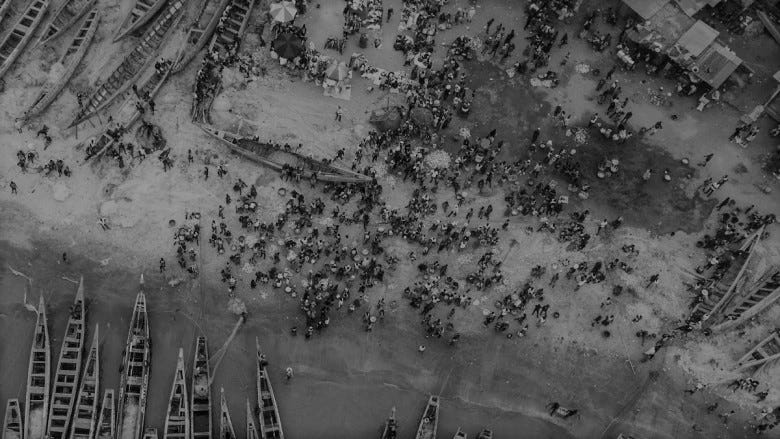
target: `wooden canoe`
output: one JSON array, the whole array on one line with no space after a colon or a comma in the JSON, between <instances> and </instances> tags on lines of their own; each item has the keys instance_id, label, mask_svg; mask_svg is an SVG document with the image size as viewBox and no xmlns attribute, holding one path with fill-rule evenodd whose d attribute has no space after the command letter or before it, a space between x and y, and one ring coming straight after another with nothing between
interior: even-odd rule
<instances>
[{"instance_id":1,"label":"wooden canoe","mask_svg":"<svg viewBox=\"0 0 780 439\"><path fill-rule=\"evenodd\" d=\"M207 345L207 340L205 336L199 336L196 340L195 354L193 364L191 407L191 418L192 422L191 435L193 439L211 439L212 435L212 409L210 387L210 376L209 357Z\"/></svg>"},{"instance_id":2,"label":"wooden canoe","mask_svg":"<svg viewBox=\"0 0 780 439\"><path fill-rule=\"evenodd\" d=\"M390 415L386 421L381 438L382 439L397 439L398 435L398 424L396 418L396 411L395 407L393 407Z\"/></svg>"},{"instance_id":3,"label":"wooden canoe","mask_svg":"<svg viewBox=\"0 0 780 439\"><path fill-rule=\"evenodd\" d=\"M95 437L96 424L98 415L98 406L100 375L99 334L98 326L96 324L92 343L88 353L80 386L76 402L74 414L69 437L72 439L91 439Z\"/></svg>"},{"instance_id":4,"label":"wooden canoe","mask_svg":"<svg viewBox=\"0 0 780 439\"><path fill-rule=\"evenodd\" d=\"M202 125L200 125L201 129L212 136L222 141L236 153L255 162L280 172L287 166L303 169L302 178L308 180L315 172L317 181L340 183L367 183L372 181L371 177L332 165L323 163L319 160L290 151L281 150L270 144L260 142L255 138L249 138Z\"/></svg>"},{"instance_id":5,"label":"wooden canoe","mask_svg":"<svg viewBox=\"0 0 780 439\"><path fill-rule=\"evenodd\" d=\"M453 437L453 439L467 439L467 434L464 432L463 432L459 427L457 431Z\"/></svg>"},{"instance_id":6,"label":"wooden canoe","mask_svg":"<svg viewBox=\"0 0 780 439\"><path fill-rule=\"evenodd\" d=\"M257 376L256 380L258 409L259 410L260 434L262 439L283 439L284 435L277 405L270 380L267 371L268 362L260 349L259 340L256 336L256 368Z\"/></svg>"},{"instance_id":7,"label":"wooden canoe","mask_svg":"<svg viewBox=\"0 0 780 439\"><path fill-rule=\"evenodd\" d=\"M143 439L159 439L159 437L157 429L153 428L146 428L143 435Z\"/></svg>"},{"instance_id":8,"label":"wooden canoe","mask_svg":"<svg viewBox=\"0 0 780 439\"><path fill-rule=\"evenodd\" d=\"M210 41L216 29L220 19L226 7L231 0L213 0L206 3L199 16L190 26L180 53L177 57L173 71L174 74L181 72L197 55Z\"/></svg>"},{"instance_id":9,"label":"wooden canoe","mask_svg":"<svg viewBox=\"0 0 780 439\"><path fill-rule=\"evenodd\" d=\"M14 62L22 53L40 24L49 6L49 0L32 0L25 11L10 31L0 43L0 77L1 79L10 68Z\"/></svg>"},{"instance_id":10,"label":"wooden canoe","mask_svg":"<svg viewBox=\"0 0 780 439\"><path fill-rule=\"evenodd\" d=\"M62 69L60 73L56 75L56 78L51 78L41 89L28 110L24 113L24 118L27 119L39 114L47 108L58 96L69 81L85 54L92 41L97 29L100 18L100 14L95 7L87 15L79 30L60 59L52 66L52 73L48 76L51 76L55 68Z\"/></svg>"},{"instance_id":11,"label":"wooden canoe","mask_svg":"<svg viewBox=\"0 0 780 439\"><path fill-rule=\"evenodd\" d=\"M209 51L218 54L220 59L224 58L233 46L240 43L246 31L255 0L230 0L220 17L216 26L216 32L213 36L209 46Z\"/></svg>"},{"instance_id":12,"label":"wooden canoe","mask_svg":"<svg viewBox=\"0 0 780 439\"><path fill-rule=\"evenodd\" d=\"M117 413L118 438L129 439L140 439L144 433L144 422L147 399L151 357L150 334L145 295L142 289L137 296L130 324L126 346L124 353L123 369L120 380L120 384ZM143 286L143 276L140 282Z\"/></svg>"},{"instance_id":13,"label":"wooden canoe","mask_svg":"<svg viewBox=\"0 0 780 439\"><path fill-rule=\"evenodd\" d=\"M164 10L155 22L147 31L133 50L88 99L68 127L72 127L90 118L109 105L135 83L144 72L146 67L154 60L162 43L169 32L182 16L181 12L185 4L182 0L172 0L171 4Z\"/></svg>"},{"instance_id":14,"label":"wooden canoe","mask_svg":"<svg viewBox=\"0 0 780 439\"><path fill-rule=\"evenodd\" d=\"M93 8L97 0L66 0L54 13L51 22L46 26L44 31L38 41L37 45L49 43L76 24L82 16Z\"/></svg>"},{"instance_id":15,"label":"wooden canoe","mask_svg":"<svg viewBox=\"0 0 780 439\"><path fill-rule=\"evenodd\" d=\"M138 99L133 91L130 90L125 93L125 98L122 104L114 115L114 121L117 126L122 125L128 132L141 115L136 104L141 103L148 111L148 104ZM169 76L171 72L170 68L162 74L153 69L148 72L149 76L139 81L140 86L137 87L139 95L144 96L147 92L151 98L154 98ZM103 131L96 141L89 149L85 161L95 158L99 158L113 145L117 142L117 139L109 134L109 129Z\"/></svg>"},{"instance_id":16,"label":"wooden canoe","mask_svg":"<svg viewBox=\"0 0 780 439\"><path fill-rule=\"evenodd\" d=\"M55 374L49 410L47 432L48 439L65 439L70 429L69 425L77 395L82 361L86 328L85 323L85 310L83 276L82 277L70 312Z\"/></svg>"},{"instance_id":17,"label":"wooden canoe","mask_svg":"<svg viewBox=\"0 0 780 439\"><path fill-rule=\"evenodd\" d=\"M12 398L13 399L8 399L6 407L2 435L2 439L23 439L23 433L24 427L23 423L20 403L18 399Z\"/></svg>"},{"instance_id":18,"label":"wooden canoe","mask_svg":"<svg viewBox=\"0 0 780 439\"><path fill-rule=\"evenodd\" d=\"M13 0L0 0L0 25L3 22L6 14L10 8Z\"/></svg>"},{"instance_id":19,"label":"wooden canoe","mask_svg":"<svg viewBox=\"0 0 780 439\"><path fill-rule=\"evenodd\" d=\"M116 439L116 425L115 394L114 389L106 389L104 394L100 408L100 413L94 438L97 439Z\"/></svg>"},{"instance_id":20,"label":"wooden canoe","mask_svg":"<svg viewBox=\"0 0 780 439\"><path fill-rule=\"evenodd\" d=\"M51 370L50 343L44 299L41 295L37 312L38 316L30 356L25 404L25 429L24 438L31 439L44 439L46 435L46 430L50 391L50 374Z\"/></svg>"},{"instance_id":21,"label":"wooden canoe","mask_svg":"<svg viewBox=\"0 0 780 439\"><path fill-rule=\"evenodd\" d=\"M254 415L250 403L249 399L247 397L246 402L246 416L247 420L246 427L246 439L259 439L258 431L254 419Z\"/></svg>"},{"instance_id":22,"label":"wooden canoe","mask_svg":"<svg viewBox=\"0 0 780 439\"><path fill-rule=\"evenodd\" d=\"M221 388L220 401L220 432L219 439L236 439L236 435L229 412L227 403L225 397L224 392L224 388Z\"/></svg>"},{"instance_id":23,"label":"wooden canoe","mask_svg":"<svg viewBox=\"0 0 780 439\"><path fill-rule=\"evenodd\" d=\"M493 437L492 431L488 429L483 429L479 434L477 437L477 439L492 439Z\"/></svg>"},{"instance_id":24,"label":"wooden canoe","mask_svg":"<svg viewBox=\"0 0 780 439\"><path fill-rule=\"evenodd\" d=\"M115 34L113 41L115 42L135 31L152 19L157 12L164 6L167 0L135 0L133 6L126 16Z\"/></svg>"},{"instance_id":25,"label":"wooden canoe","mask_svg":"<svg viewBox=\"0 0 780 439\"><path fill-rule=\"evenodd\" d=\"M435 439L437 434L439 407L439 396L431 395L418 427L415 439Z\"/></svg>"},{"instance_id":26,"label":"wooden canoe","mask_svg":"<svg viewBox=\"0 0 780 439\"><path fill-rule=\"evenodd\" d=\"M165 427L163 435L163 439L190 439L190 428L191 424L184 363L184 351L180 347L177 361L165 422Z\"/></svg>"}]
</instances>

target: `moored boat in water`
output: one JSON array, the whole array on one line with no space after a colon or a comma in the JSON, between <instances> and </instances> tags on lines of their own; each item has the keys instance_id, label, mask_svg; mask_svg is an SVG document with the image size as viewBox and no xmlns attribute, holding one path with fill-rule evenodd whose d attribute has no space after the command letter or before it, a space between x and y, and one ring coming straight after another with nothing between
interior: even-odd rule
<instances>
[{"instance_id":1,"label":"moored boat in water","mask_svg":"<svg viewBox=\"0 0 780 439\"><path fill-rule=\"evenodd\" d=\"M95 437L96 424L98 415L98 404L100 376L99 335L98 327L96 324L92 344L88 353L76 401L75 409L70 431L70 439L91 439Z\"/></svg>"},{"instance_id":2,"label":"moored boat in water","mask_svg":"<svg viewBox=\"0 0 780 439\"><path fill-rule=\"evenodd\" d=\"M396 409L397 408L393 407L390 415L386 421L382 434L380 439L396 439L398 435L398 424L396 418Z\"/></svg>"},{"instance_id":3,"label":"moored boat in water","mask_svg":"<svg viewBox=\"0 0 780 439\"><path fill-rule=\"evenodd\" d=\"M229 412L227 404L224 393L224 388L221 388L220 397L220 428L219 439L236 439L236 435Z\"/></svg>"},{"instance_id":4,"label":"moored boat in water","mask_svg":"<svg viewBox=\"0 0 780 439\"><path fill-rule=\"evenodd\" d=\"M133 32L137 30L153 18L156 13L164 6L167 0L134 0L133 5L117 30L113 41L115 42L123 38Z\"/></svg>"},{"instance_id":5,"label":"moored boat in water","mask_svg":"<svg viewBox=\"0 0 780 439\"><path fill-rule=\"evenodd\" d=\"M0 80L5 74L15 61L22 53L40 24L49 6L49 0L31 0L24 13L20 16L15 24L0 43Z\"/></svg>"},{"instance_id":6,"label":"moored boat in water","mask_svg":"<svg viewBox=\"0 0 780 439\"><path fill-rule=\"evenodd\" d=\"M116 439L116 425L115 394L114 389L106 389L104 394L100 408L100 414L97 425L95 434L92 438L96 439Z\"/></svg>"},{"instance_id":7,"label":"moored boat in water","mask_svg":"<svg viewBox=\"0 0 780 439\"><path fill-rule=\"evenodd\" d=\"M488 429L484 429L478 434L477 439L492 439L493 437L492 431Z\"/></svg>"},{"instance_id":8,"label":"moored boat in water","mask_svg":"<svg viewBox=\"0 0 780 439\"><path fill-rule=\"evenodd\" d=\"M24 415L25 429L23 437L29 439L44 439L46 435L47 420L50 392L50 371L51 367L50 348L50 343L44 299L41 295L37 312L38 316L35 328L29 363Z\"/></svg>"},{"instance_id":9,"label":"moored boat in water","mask_svg":"<svg viewBox=\"0 0 780 439\"><path fill-rule=\"evenodd\" d=\"M439 397L435 395L431 395L429 399L418 427L415 439L435 439L437 434L439 409Z\"/></svg>"},{"instance_id":10,"label":"moored boat in water","mask_svg":"<svg viewBox=\"0 0 780 439\"><path fill-rule=\"evenodd\" d=\"M453 437L453 439L467 439L467 434L464 432L459 428L458 429L456 433Z\"/></svg>"},{"instance_id":11,"label":"moored boat in water","mask_svg":"<svg viewBox=\"0 0 780 439\"><path fill-rule=\"evenodd\" d=\"M246 399L246 439L259 439L258 431L254 419L254 415L252 411L249 399Z\"/></svg>"},{"instance_id":12,"label":"moored boat in water","mask_svg":"<svg viewBox=\"0 0 780 439\"><path fill-rule=\"evenodd\" d=\"M158 432L156 428L146 428L143 435L143 439L159 439L159 437Z\"/></svg>"},{"instance_id":13,"label":"moored boat in water","mask_svg":"<svg viewBox=\"0 0 780 439\"><path fill-rule=\"evenodd\" d=\"M24 424L23 423L21 408L19 400L15 398L12 398L7 400L2 433L2 439L23 439Z\"/></svg>"},{"instance_id":14,"label":"moored boat in water","mask_svg":"<svg viewBox=\"0 0 780 439\"><path fill-rule=\"evenodd\" d=\"M85 306L83 277L82 276L73 304L70 309L70 313L58 360L49 407L47 431L47 439L65 439L69 432L73 408L77 395L81 370L86 328L85 323Z\"/></svg>"},{"instance_id":15,"label":"moored boat in water","mask_svg":"<svg viewBox=\"0 0 780 439\"><path fill-rule=\"evenodd\" d=\"M284 435L277 405L267 369L268 362L261 351L258 338L256 336L256 358L257 380L256 378L258 408L259 412L260 433L261 439L283 439Z\"/></svg>"},{"instance_id":16,"label":"moored boat in water","mask_svg":"<svg viewBox=\"0 0 780 439\"><path fill-rule=\"evenodd\" d=\"M140 439L144 433L144 422L147 398L151 357L151 342L145 296L143 289L138 293L135 303L124 353L123 370L121 376L117 412L117 437L124 439ZM141 276L141 284L143 287L143 276Z\"/></svg>"},{"instance_id":17,"label":"moored boat in water","mask_svg":"<svg viewBox=\"0 0 780 439\"><path fill-rule=\"evenodd\" d=\"M51 41L69 29L86 13L94 6L97 0L65 0L57 10L53 13L53 17L50 23L45 27L44 31L38 41L38 44L45 44Z\"/></svg>"},{"instance_id":18,"label":"moored boat in water","mask_svg":"<svg viewBox=\"0 0 780 439\"><path fill-rule=\"evenodd\" d=\"M163 435L163 439L190 439L190 416L184 364L184 351L180 347L167 410Z\"/></svg>"},{"instance_id":19,"label":"moored boat in water","mask_svg":"<svg viewBox=\"0 0 780 439\"><path fill-rule=\"evenodd\" d=\"M191 430L191 435L193 439L211 439L212 435L212 410L210 386L210 372L207 340L205 336L199 336L196 340L196 344L193 365L192 385L191 406L190 404L192 425Z\"/></svg>"}]
</instances>

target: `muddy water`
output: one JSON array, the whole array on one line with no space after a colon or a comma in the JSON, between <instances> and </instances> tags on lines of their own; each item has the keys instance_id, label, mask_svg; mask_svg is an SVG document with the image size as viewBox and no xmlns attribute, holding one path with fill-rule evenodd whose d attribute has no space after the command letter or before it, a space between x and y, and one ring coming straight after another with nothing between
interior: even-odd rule
<instances>
[{"instance_id":1,"label":"muddy water","mask_svg":"<svg viewBox=\"0 0 780 439\"><path fill-rule=\"evenodd\" d=\"M517 437L517 430L535 438L571 437L559 427L531 417L475 405L461 400L453 389L464 385L459 363L432 366L415 353L398 355L398 345L419 333L414 327L395 335L367 334L359 330L357 319L342 319L342 323L309 341L289 335L288 328L294 323L287 316L298 314L288 299L259 306L249 303L250 319L239 331L215 371L212 392L217 410L220 387L224 387L238 436L243 437L245 429L245 399L255 402L254 344L256 335L271 363L270 370L287 438L376 438L385 418L395 406L403 437L412 436L430 392L442 392L440 437L451 437L459 426L473 435L485 427L492 427L497 437ZM0 345L0 401L13 397L23 398L27 364L35 316L22 305L24 290L30 290L28 301L37 300L39 293L46 297L50 331L53 343L52 357L57 358L66 321L67 311L78 285L62 278L77 280L78 274L84 274L88 309L89 338L97 323L100 327L101 353L101 395L106 386L115 389L119 381L119 368L133 302L138 289L138 274L96 269L89 263L73 257L69 264L60 264L57 256L40 251L30 252L16 250L0 243L0 333L5 335ZM217 285L205 285L205 302L201 305L199 287L165 288L158 273L146 273L146 288L153 342L149 397L145 426L162 429L179 346L184 348L190 375L195 336L202 331L207 335L211 354L218 352L236 323L236 317L224 311L226 299L214 292L223 290ZM32 287L22 278L11 273L9 265L33 278ZM284 369L289 365L295 369L295 376L291 382L285 382ZM436 355L436 349L446 349L432 344L425 356ZM478 383L472 383L473 392L481 393Z\"/></svg>"}]
</instances>

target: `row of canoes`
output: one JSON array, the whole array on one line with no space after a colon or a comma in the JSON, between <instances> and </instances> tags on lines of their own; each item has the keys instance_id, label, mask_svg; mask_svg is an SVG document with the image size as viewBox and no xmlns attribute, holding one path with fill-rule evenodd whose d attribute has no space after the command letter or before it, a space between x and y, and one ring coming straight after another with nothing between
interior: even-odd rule
<instances>
[{"instance_id":1,"label":"row of canoes","mask_svg":"<svg viewBox=\"0 0 780 439\"><path fill-rule=\"evenodd\" d=\"M438 395L431 395L426 406L416 432L415 439L435 439L437 436L440 403ZM386 421L380 439L396 439L399 437L398 428L398 424L395 413L395 408L393 408L391 414ZM477 439L492 439L492 430L484 429L477 435ZM467 435L460 428L452 439L467 439Z\"/></svg>"},{"instance_id":2,"label":"row of canoes","mask_svg":"<svg viewBox=\"0 0 780 439\"><path fill-rule=\"evenodd\" d=\"M82 357L86 332L86 312L82 278L71 309L53 382L51 378L50 343L44 299L40 298L29 364L24 413L19 399L8 399L2 430L2 439L158 439L157 430L144 428L151 359L151 343L146 298L142 288L136 298L123 357L118 398L112 389L106 389L99 406L100 369L99 337L97 325L85 362ZM190 395L188 391L183 351L180 347L165 419L163 439L212 439L212 414L211 381L207 340L201 335L196 340ZM247 399L247 435L253 439L284 439L278 409L266 368L267 363L257 341L257 414L253 412ZM220 404L219 439L236 439L223 389ZM259 432L255 421L255 414L259 415Z\"/></svg>"}]
</instances>

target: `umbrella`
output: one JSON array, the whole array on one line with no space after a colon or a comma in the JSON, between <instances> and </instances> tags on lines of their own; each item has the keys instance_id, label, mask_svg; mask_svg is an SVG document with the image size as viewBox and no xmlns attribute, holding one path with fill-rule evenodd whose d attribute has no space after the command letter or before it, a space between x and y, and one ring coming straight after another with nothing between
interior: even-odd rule
<instances>
[{"instance_id":1,"label":"umbrella","mask_svg":"<svg viewBox=\"0 0 780 439\"><path fill-rule=\"evenodd\" d=\"M296 17L297 11L293 3L288 1L283 1L285 2L271 4L269 12L270 15L274 21L283 23L291 21Z\"/></svg>"},{"instance_id":2,"label":"umbrella","mask_svg":"<svg viewBox=\"0 0 780 439\"><path fill-rule=\"evenodd\" d=\"M299 55L304 51L304 45L302 39L291 33L282 33L273 41L272 46L275 52L282 58L289 59L293 59Z\"/></svg>"},{"instance_id":3,"label":"umbrella","mask_svg":"<svg viewBox=\"0 0 780 439\"><path fill-rule=\"evenodd\" d=\"M334 80L338 82L346 79L349 73L349 69L345 63L342 61L337 63L332 63L326 70L326 74L327 78Z\"/></svg>"}]
</instances>

